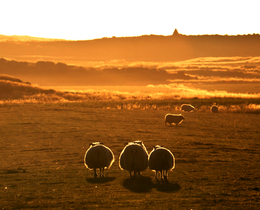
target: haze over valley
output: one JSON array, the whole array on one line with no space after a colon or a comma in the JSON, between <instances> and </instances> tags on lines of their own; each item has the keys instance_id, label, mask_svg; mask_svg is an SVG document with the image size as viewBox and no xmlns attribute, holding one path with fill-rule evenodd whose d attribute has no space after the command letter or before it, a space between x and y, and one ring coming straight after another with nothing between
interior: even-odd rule
<instances>
[{"instance_id":1,"label":"haze over valley","mask_svg":"<svg viewBox=\"0 0 260 210\"><path fill-rule=\"evenodd\" d=\"M1 36L0 61L0 74L16 78L30 83L34 86L60 91L91 92L99 91L137 95L141 92L147 96L157 98L162 95L174 98L190 98L195 97L199 98L216 97L259 97L260 82L260 52L258 47L260 43L260 35L256 34L251 35L235 36L206 35L200 36L188 36L180 34L176 29L172 36L157 36L153 35L136 37L107 38L83 41L74 41L41 39L25 36Z\"/></svg>"}]
</instances>

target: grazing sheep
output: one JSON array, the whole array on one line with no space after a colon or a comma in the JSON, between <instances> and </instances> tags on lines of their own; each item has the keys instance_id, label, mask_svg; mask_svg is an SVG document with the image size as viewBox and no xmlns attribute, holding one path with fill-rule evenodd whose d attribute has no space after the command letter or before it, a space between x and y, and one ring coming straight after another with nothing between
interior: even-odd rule
<instances>
[{"instance_id":1,"label":"grazing sheep","mask_svg":"<svg viewBox=\"0 0 260 210\"><path fill-rule=\"evenodd\" d=\"M122 151L119 158L119 166L121 169L122 170L128 170L130 174L130 178L135 178L137 174L138 179L139 177L140 179L140 172L145 170L148 166L148 153L142 141L136 141L132 142L129 142ZM132 170L133 172L133 177L132 174Z\"/></svg>"},{"instance_id":2,"label":"grazing sheep","mask_svg":"<svg viewBox=\"0 0 260 210\"><path fill-rule=\"evenodd\" d=\"M215 105L214 104L211 108L211 112L214 113L218 113L218 107Z\"/></svg>"},{"instance_id":3,"label":"grazing sheep","mask_svg":"<svg viewBox=\"0 0 260 210\"><path fill-rule=\"evenodd\" d=\"M181 106L181 110L182 110L186 112L191 112L195 110L195 107L190 104L184 104Z\"/></svg>"},{"instance_id":4,"label":"grazing sheep","mask_svg":"<svg viewBox=\"0 0 260 210\"><path fill-rule=\"evenodd\" d=\"M171 127L172 123L176 124L177 127L178 125L179 124L185 119L182 114L166 114L165 117L165 126L167 126L167 122Z\"/></svg>"},{"instance_id":5,"label":"grazing sheep","mask_svg":"<svg viewBox=\"0 0 260 210\"><path fill-rule=\"evenodd\" d=\"M98 167L100 170L100 177L104 177L104 168L105 168L109 169L113 163L114 161L114 155L112 151L106 146L99 142L93 142L95 143L90 143L90 148L86 151L84 159L84 163L87 168L91 170L94 169L94 176L96 179L97 175L96 170Z\"/></svg>"},{"instance_id":6,"label":"grazing sheep","mask_svg":"<svg viewBox=\"0 0 260 210\"><path fill-rule=\"evenodd\" d=\"M174 156L169 149L156 145L149 155L149 168L154 171L155 171L155 177L157 180L158 174L159 171L160 175L161 180L167 180L168 175L168 171L173 169L175 166L175 160Z\"/></svg>"}]
</instances>

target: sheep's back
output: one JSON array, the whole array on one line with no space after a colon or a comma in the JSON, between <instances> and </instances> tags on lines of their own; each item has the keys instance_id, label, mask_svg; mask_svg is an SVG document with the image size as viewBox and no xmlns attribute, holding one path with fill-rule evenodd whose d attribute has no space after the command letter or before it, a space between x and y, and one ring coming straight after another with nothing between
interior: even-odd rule
<instances>
[{"instance_id":1,"label":"sheep's back","mask_svg":"<svg viewBox=\"0 0 260 210\"><path fill-rule=\"evenodd\" d=\"M168 114L165 116L165 122L172 123L178 123L182 121L183 120L183 116L182 115L178 115Z\"/></svg>"},{"instance_id":2,"label":"sheep's back","mask_svg":"<svg viewBox=\"0 0 260 210\"><path fill-rule=\"evenodd\" d=\"M108 168L112 165L114 158L113 154L111 150L102 145L98 145L90 148L89 149L86 153L85 158L85 163L87 166L87 167L91 169L96 168Z\"/></svg>"},{"instance_id":3,"label":"sheep's back","mask_svg":"<svg viewBox=\"0 0 260 210\"><path fill-rule=\"evenodd\" d=\"M195 109L192 105L188 104L184 104L181 106L181 110L191 112L189 111L193 111Z\"/></svg>"},{"instance_id":4,"label":"sheep's back","mask_svg":"<svg viewBox=\"0 0 260 210\"><path fill-rule=\"evenodd\" d=\"M214 105L211 107L211 112L214 113L218 113L218 107Z\"/></svg>"},{"instance_id":5,"label":"sheep's back","mask_svg":"<svg viewBox=\"0 0 260 210\"><path fill-rule=\"evenodd\" d=\"M175 162L173 154L168 150L164 148L160 148L152 151L149 156L149 168L152 170L160 171L163 170L170 170L174 168L175 164Z\"/></svg>"},{"instance_id":6,"label":"sheep's back","mask_svg":"<svg viewBox=\"0 0 260 210\"><path fill-rule=\"evenodd\" d=\"M148 156L147 152L143 149L143 147L139 145L134 144L132 145L127 145L122 152L120 156L120 165L121 169L133 171L141 171L145 170L148 166Z\"/></svg>"}]
</instances>

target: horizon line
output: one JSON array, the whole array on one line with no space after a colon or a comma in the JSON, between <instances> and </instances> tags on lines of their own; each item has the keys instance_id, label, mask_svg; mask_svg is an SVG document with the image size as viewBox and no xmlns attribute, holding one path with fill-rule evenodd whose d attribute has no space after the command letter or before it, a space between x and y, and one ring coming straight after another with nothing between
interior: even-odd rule
<instances>
[{"instance_id":1,"label":"horizon line","mask_svg":"<svg viewBox=\"0 0 260 210\"><path fill-rule=\"evenodd\" d=\"M175 30L172 35L155 34L145 34L134 36L113 36L105 37L107 36L101 37L99 37L91 39L75 39L57 38L53 38L36 36L26 35L20 35L14 34L12 35L0 34L0 41L2 41L3 37L5 37L11 39L12 39L13 37L14 41L87 41L104 39L123 38L131 38L147 36L163 36L167 37L176 36L193 36L191 37L198 36L228 36L232 37L237 36L245 36L260 35L259 33L238 34L231 34L233 35L225 34L189 34L175 33ZM23 37L25 39L23 40L22 40ZM20 38L22 39L20 40L18 39Z\"/></svg>"}]
</instances>

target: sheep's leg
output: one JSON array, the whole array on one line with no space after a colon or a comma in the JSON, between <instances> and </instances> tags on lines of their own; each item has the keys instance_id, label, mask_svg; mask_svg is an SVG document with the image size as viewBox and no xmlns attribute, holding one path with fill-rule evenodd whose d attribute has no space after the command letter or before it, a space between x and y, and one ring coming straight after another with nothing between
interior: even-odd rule
<instances>
[{"instance_id":1,"label":"sheep's leg","mask_svg":"<svg viewBox=\"0 0 260 210\"><path fill-rule=\"evenodd\" d=\"M94 168L94 178L96 178L97 177L96 168Z\"/></svg>"},{"instance_id":2,"label":"sheep's leg","mask_svg":"<svg viewBox=\"0 0 260 210\"><path fill-rule=\"evenodd\" d=\"M138 172L134 171L134 180L136 177L137 173Z\"/></svg>"},{"instance_id":3,"label":"sheep's leg","mask_svg":"<svg viewBox=\"0 0 260 210\"><path fill-rule=\"evenodd\" d=\"M103 170L103 177L105 177L104 168L104 166L102 170Z\"/></svg>"},{"instance_id":4,"label":"sheep's leg","mask_svg":"<svg viewBox=\"0 0 260 210\"><path fill-rule=\"evenodd\" d=\"M104 174L103 176L104 170L102 173L102 168L100 168L100 178L104 176Z\"/></svg>"},{"instance_id":5,"label":"sheep's leg","mask_svg":"<svg viewBox=\"0 0 260 210\"><path fill-rule=\"evenodd\" d=\"M130 170L129 169L130 178L132 178L132 174Z\"/></svg>"},{"instance_id":6,"label":"sheep's leg","mask_svg":"<svg viewBox=\"0 0 260 210\"><path fill-rule=\"evenodd\" d=\"M101 168L102 172L102 177L106 176L104 174L104 168L105 167Z\"/></svg>"},{"instance_id":7,"label":"sheep's leg","mask_svg":"<svg viewBox=\"0 0 260 210\"><path fill-rule=\"evenodd\" d=\"M137 173L137 177L140 178L141 177L140 172L139 170Z\"/></svg>"},{"instance_id":8,"label":"sheep's leg","mask_svg":"<svg viewBox=\"0 0 260 210\"><path fill-rule=\"evenodd\" d=\"M134 178L140 178L140 171L134 171Z\"/></svg>"},{"instance_id":9,"label":"sheep's leg","mask_svg":"<svg viewBox=\"0 0 260 210\"><path fill-rule=\"evenodd\" d=\"M157 180L158 175L158 171L156 169L155 174L155 179Z\"/></svg>"},{"instance_id":10,"label":"sheep's leg","mask_svg":"<svg viewBox=\"0 0 260 210\"><path fill-rule=\"evenodd\" d=\"M163 177L163 170L161 170L160 173L160 178L162 181Z\"/></svg>"},{"instance_id":11,"label":"sheep's leg","mask_svg":"<svg viewBox=\"0 0 260 210\"><path fill-rule=\"evenodd\" d=\"M158 177L160 180L161 176L161 171L156 171L155 175L155 179L158 180Z\"/></svg>"},{"instance_id":12,"label":"sheep's leg","mask_svg":"<svg viewBox=\"0 0 260 210\"><path fill-rule=\"evenodd\" d=\"M164 172L164 179L167 180L168 178L168 174L166 169Z\"/></svg>"}]
</instances>

